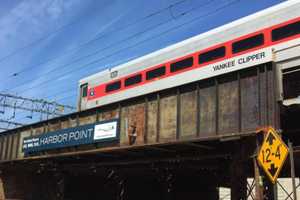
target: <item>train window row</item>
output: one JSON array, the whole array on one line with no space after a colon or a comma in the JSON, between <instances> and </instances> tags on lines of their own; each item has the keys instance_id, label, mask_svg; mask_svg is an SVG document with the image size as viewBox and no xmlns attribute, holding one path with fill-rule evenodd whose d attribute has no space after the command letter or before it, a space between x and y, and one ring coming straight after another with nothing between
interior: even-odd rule
<instances>
[{"instance_id":1,"label":"train window row","mask_svg":"<svg viewBox=\"0 0 300 200\"><path fill-rule=\"evenodd\" d=\"M133 76L126 79L125 80L125 85L126 87L140 83L142 80L142 75L140 74Z\"/></svg>"},{"instance_id":2,"label":"train window row","mask_svg":"<svg viewBox=\"0 0 300 200\"><path fill-rule=\"evenodd\" d=\"M280 27L273 30L272 31L272 41L276 41L284 39L295 35L300 34L300 21L299 21L297 22L296 22Z\"/></svg>"},{"instance_id":3,"label":"train window row","mask_svg":"<svg viewBox=\"0 0 300 200\"><path fill-rule=\"evenodd\" d=\"M232 51L233 53L237 53L260 46L264 44L264 35L262 34L257 34L257 35L241 40L238 41L233 43L232 46Z\"/></svg>"},{"instance_id":4,"label":"train window row","mask_svg":"<svg viewBox=\"0 0 300 200\"><path fill-rule=\"evenodd\" d=\"M193 66L194 61L193 57L189 57L187 58L182 60L171 64L170 67L170 71L173 72L179 71Z\"/></svg>"},{"instance_id":5,"label":"train window row","mask_svg":"<svg viewBox=\"0 0 300 200\"><path fill-rule=\"evenodd\" d=\"M199 54L198 58L199 60L199 64L201 64L215 60L220 58L225 57L225 53L226 51L225 46L223 46L218 48Z\"/></svg>"},{"instance_id":6,"label":"train window row","mask_svg":"<svg viewBox=\"0 0 300 200\"><path fill-rule=\"evenodd\" d=\"M250 49L263 44L263 34L261 34L256 36L252 37L233 43L233 47L234 53L236 53ZM225 57L226 51L225 45L224 46L199 54L199 58L198 62L201 64L209 62L220 58ZM170 70L172 73L186 69L192 67L194 63L194 59L192 56L176 62L170 65ZM162 66L155 69L146 72L146 80L151 80L166 75L166 66ZM125 88L142 82L142 76L143 75L139 74L125 79ZM121 81L115 81L117 82L110 83L106 85L106 92L110 92L121 89Z\"/></svg>"},{"instance_id":7,"label":"train window row","mask_svg":"<svg viewBox=\"0 0 300 200\"><path fill-rule=\"evenodd\" d=\"M161 66L161 67L151 70L147 72L146 73L146 80L151 80L162 76L165 75L166 71L166 67L165 66Z\"/></svg>"},{"instance_id":8,"label":"train window row","mask_svg":"<svg viewBox=\"0 0 300 200\"><path fill-rule=\"evenodd\" d=\"M250 37L233 42L231 46L232 48L232 53L235 54L242 52L264 45L265 41L264 34L260 33ZM283 26L272 30L271 34L272 38L272 41L276 41L284 39L295 35L300 34L300 21L294 23ZM201 64L207 63L224 57L226 56L226 46L223 46L201 53L198 56L198 63ZM192 67L194 64L194 58L195 57L191 56L170 64L170 70L171 73L183 70ZM150 80L164 76L166 73L166 66L161 66L146 72L146 80ZM142 74L139 74L125 79L125 88L142 82ZM106 92L110 92L121 89L121 80L115 82L107 84L106 87Z\"/></svg>"},{"instance_id":9,"label":"train window row","mask_svg":"<svg viewBox=\"0 0 300 200\"><path fill-rule=\"evenodd\" d=\"M117 90L121 88L121 81L117 81L106 85L106 92L111 92Z\"/></svg>"}]
</instances>

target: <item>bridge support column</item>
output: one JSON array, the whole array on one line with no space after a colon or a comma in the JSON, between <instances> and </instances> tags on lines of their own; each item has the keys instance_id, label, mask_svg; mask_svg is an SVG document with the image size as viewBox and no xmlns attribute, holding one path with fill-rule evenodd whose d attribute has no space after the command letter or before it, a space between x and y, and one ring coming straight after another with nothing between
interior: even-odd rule
<instances>
[{"instance_id":1,"label":"bridge support column","mask_svg":"<svg viewBox=\"0 0 300 200\"><path fill-rule=\"evenodd\" d=\"M1 176L0 177L0 200L5 200L5 196L4 191L3 182Z\"/></svg>"},{"instance_id":2,"label":"bridge support column","mask_svg":"<svg viewBox=\"0 0 300 200\"><path fill-rule=\"evenodd\" d=\"M26 172L24 171L18 173L14 172L3 172L0 176L0 200L11 199L34 200L62 200L64 192L64 180L62 176L53 173L47 174L39 174Z\"/></svg>"},{"instance_id":3,"label":"bridge support column","mask_svg":"<svg viewBox=\"0 0 300 200\"><path fill-rule=\"evenodd\" d=\"M246 168L247 170L246 162L247 156L244 145L235 145L237 146L236 150L233 154L233 158L230 170L230 174L231 194L231 199L234 200L242 200L247 199L247 179Z\"/></svg>"},{"instance_id":4,"label":"bridge support column","mask_svg":"<svg viewBox=\"0 0 300 200\"><path fill-rule=\"evenodd\" d=\"M247 193L247 178L244 173L243 168L243 166L239 165L236 163L235 162L232 166L231 173L231 199L234 200L242 200L246 199Z\"/></svg>"},{"instance_id":5,"label":"bridge support column","mask_svg":"<svg viewBox=\"0 0 300 200\"><path fill-rule=\"evenodd\" d=\"M30 183L30 177L24 178L26 176L23 174L16 174L4 172L3 171L0 175L0 200L11 199L26 199L25 197L26 189L29 187Z\"/></svg>"},{"instance_id":6,"label":"bridge support column","mask_svg":"<svg viewBox=\"0 0 300 200\"><path fill-rule=\"evenodd\" d=\"M32 186L31 191L33 194L31 198L33 199L31 200L41 200L39 199L48 200L63 200L64 198L64 176L60 173L55 173L50 172L52 173L47 173L38 175L38 174L34 177Z\"/></svg>"}]
</instances>

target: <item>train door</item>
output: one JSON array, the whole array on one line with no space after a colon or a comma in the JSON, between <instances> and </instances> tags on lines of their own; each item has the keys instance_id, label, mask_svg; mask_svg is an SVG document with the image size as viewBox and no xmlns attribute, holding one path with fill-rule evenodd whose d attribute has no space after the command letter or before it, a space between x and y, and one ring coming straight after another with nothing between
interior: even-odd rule
<instances>
[{"instance_id":1,"label":"train door","mask_svg":"<svg viewBox=\"0 0 300 200\"><path fill-rule=\"evenodd\" d=\"M79 110L84 110L86 107L88 92L88 83L86 83L81 85L80 86L80 93L78 105L78 110L81 111Z\"/></svg>"}]
</instances>

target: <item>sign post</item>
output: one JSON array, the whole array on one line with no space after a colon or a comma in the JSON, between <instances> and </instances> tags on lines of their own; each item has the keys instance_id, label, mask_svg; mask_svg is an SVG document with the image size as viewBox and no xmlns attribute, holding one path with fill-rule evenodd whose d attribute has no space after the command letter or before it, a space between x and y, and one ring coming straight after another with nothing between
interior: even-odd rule
<instances>
[{"instance_id":1,"label":"sign post","mask_svg":"<svg viewBox=\"0 0 300 200\"><path fill-rule=\"evenodd\" d=\"M295 164L294 162L293 147L292 143L289 141L288 140L288 145L290 153L290 157L291 173L292 180L293 190L293 194L294 200L297 200L297 193L296 189L295 176L295 168L294 164Z\"/></svg>"},{"instance_id":2,"label":"sign post","mask_svg":"<svg viewBox=\"0 0 300 200\"><path fill-rule=\"evenodd\" d=\"M273 128L268 128L266 136L260 149L257 158L258 161L261 166L273 184L275 184L279 174L289 153L289 150L285 143L284 143L280 137Z\"/></svg>"}]
</instances>

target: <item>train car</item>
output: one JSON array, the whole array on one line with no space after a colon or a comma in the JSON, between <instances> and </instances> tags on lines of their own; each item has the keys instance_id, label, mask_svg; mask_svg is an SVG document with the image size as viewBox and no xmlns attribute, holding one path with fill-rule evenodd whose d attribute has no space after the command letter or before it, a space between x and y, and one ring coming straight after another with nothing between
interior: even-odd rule
<instances>
[{"instance_id":1,"label":"train car","mask_svg":"<svg viewBox=\"0 0 300 200\"><path fill-rule=\"evenodd\" d=\"M281 75L280 79L285 79L281 74L286 74L296 70L294 66L299 66L300 61L296 59L300 54L300 2L297 0L292 0L277 5L204 33L144 56L139 58L88 77L79 81L78 110L84 110L99 106L105 105L178 86L239 70L253 67L257 65L269 62L275 63ZM297 95L292 88L290 94L286 94L291 99L297 99ZM297 78L293 78L293 81L297 81ZM288 104L295 101L289 101Z\"/></svg>"}]
</instances>

